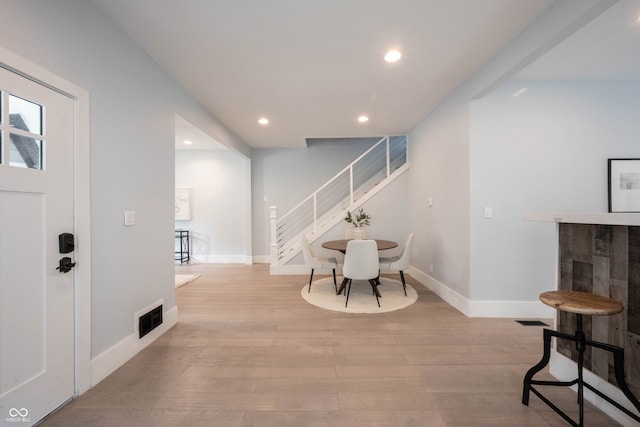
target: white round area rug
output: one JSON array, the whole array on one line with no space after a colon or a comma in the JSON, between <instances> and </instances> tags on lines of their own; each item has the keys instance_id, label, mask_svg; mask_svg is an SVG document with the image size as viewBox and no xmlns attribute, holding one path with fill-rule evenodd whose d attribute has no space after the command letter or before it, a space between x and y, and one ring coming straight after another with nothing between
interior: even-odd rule
<instances>
[{"instance_id":1,"label":"white round area rug","mask_svg":"<svg viewBox=\"0 0 640 427\"><path fill-rule=\"evenodd\" d=\"M330 277L312 281L310 293L308 283L303 287L301 294L304 299L311 304L324 309L349 313L383 313L402 309L414 303L418 297L416 290L407 283L406 287L407 295L405 297L401 281L384 277L380 278L380 284L378 288L381 295L379 308L376 302L376 298L368 281L353 281L347 306L345 309L345 294L336 295L332 277ZM342 278L338 277L338 287Z\"/></svg>"}]
</instances>

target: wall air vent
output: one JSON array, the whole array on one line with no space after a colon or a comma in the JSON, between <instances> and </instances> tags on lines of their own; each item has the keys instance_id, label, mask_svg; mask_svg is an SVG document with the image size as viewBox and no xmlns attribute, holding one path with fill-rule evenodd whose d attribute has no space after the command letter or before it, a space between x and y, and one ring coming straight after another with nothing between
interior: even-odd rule
<instances>
[{"instance_id":1,"label":"wall air vent","mask_svg":"<svg viewBox=\"0 0 640 427\"><path fill-rule=\"evenodd\" d=\"M144 314L139 317L139 338L141 338L150 332L158 326L163 323L163 305L159 305L159 306Z\"/></svg>"}]
</instances>

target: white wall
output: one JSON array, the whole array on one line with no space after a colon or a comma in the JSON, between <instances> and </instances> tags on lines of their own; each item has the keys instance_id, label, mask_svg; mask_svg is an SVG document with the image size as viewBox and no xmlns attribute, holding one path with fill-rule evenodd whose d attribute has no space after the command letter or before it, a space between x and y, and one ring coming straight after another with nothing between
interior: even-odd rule
<instances>
[{"instance_id":1,"label":"white wall","mask_svg":"<svg viewBox=\"0 0 640 427\"><path fill-rule=\"evenodd\" d=\"M221 142L239 151L250 152L247 147L181 89L142 52L90 2L78 0L35 1L29 0L0 0L3 22L0 28L0 45L87 90L90 96L91 167L92 283L82 283L92 288L92 358L101 355L134 335L134 316L137 311L163 298L166 310L175 307L173 246L174 212L174 118L177 113ZM137 225L125 228L122 223L124 210L136 210Z\"/></svg>"},{"instance_id":2,"label":"white wall","mask_svg":"<svg viewBox=\"0 0 640 427\"><path fill-rule=\"evenodd\" d=\"M232 263L251 262L250 231L245 225L250 223L250 196L249 161L241 156L229 150L177 150L176 155L175 185L179 188L191 188L191 210L192 216L190 221L176 221L175 228L190 230L191 255L194 262L217 263L223 262Z\"/></svg>"},{"instance_id":3,"label":"white wall","mask_svg":"<svg viewBox=\"0 0 640 427\"><path fill-rule=\"evenodd\" d=\"M482 99L471 103L471 300L537 300L540 293L555 288L555 225L523 222L521 213L529 211L574 212L607 212L607 158L639 157L640 111L640 82L574 81L514 81L500 87ZM493 206L493 218L483 218L484 206ZM522 89L527 91L517 96L513 95Z\"/></svg>"}]
</instances>

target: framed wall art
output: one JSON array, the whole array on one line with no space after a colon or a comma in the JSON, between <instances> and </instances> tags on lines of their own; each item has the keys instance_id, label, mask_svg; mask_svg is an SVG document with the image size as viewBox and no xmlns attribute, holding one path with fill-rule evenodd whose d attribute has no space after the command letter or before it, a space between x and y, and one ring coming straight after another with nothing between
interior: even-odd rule
<instances>
[{"instance_id":1,"label":"framed wall art","mask_svg":"<svg viewBox=\"0 0 640 427\"><path fill-rule=\"evenodd\" d=\"M175 221L187 221L191 220L191 188L175 188Z\"/></svg>"},{"instance_id":2,"label":"framed wall art","mask_svg":"<svg viewBox=\"0 0 640 427\"><path fill-rule=\"evenodd\" d=\"M613 213L620 212L640 212L640 159L636 158L630 158L628 159L608 159L608 204L609 212Z\"/></svg>"}]
</instances>

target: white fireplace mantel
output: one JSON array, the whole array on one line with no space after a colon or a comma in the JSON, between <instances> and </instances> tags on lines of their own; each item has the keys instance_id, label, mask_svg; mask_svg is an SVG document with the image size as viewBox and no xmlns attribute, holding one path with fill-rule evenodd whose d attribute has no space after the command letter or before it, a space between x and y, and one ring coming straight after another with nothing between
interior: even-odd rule
<instances>
[{"instance_id":1,"label":"white fireplace mantel","mask_svg":"<svg viewBox=\"0 0 640 427\"><path fill-rule=\"evenodd\" d=\"M524 212L523 219L527 221L552 222L561 223L590 224L615 225L640 226L640 213L583 213L561 212Z\"/></svg>"}]
</instances>

